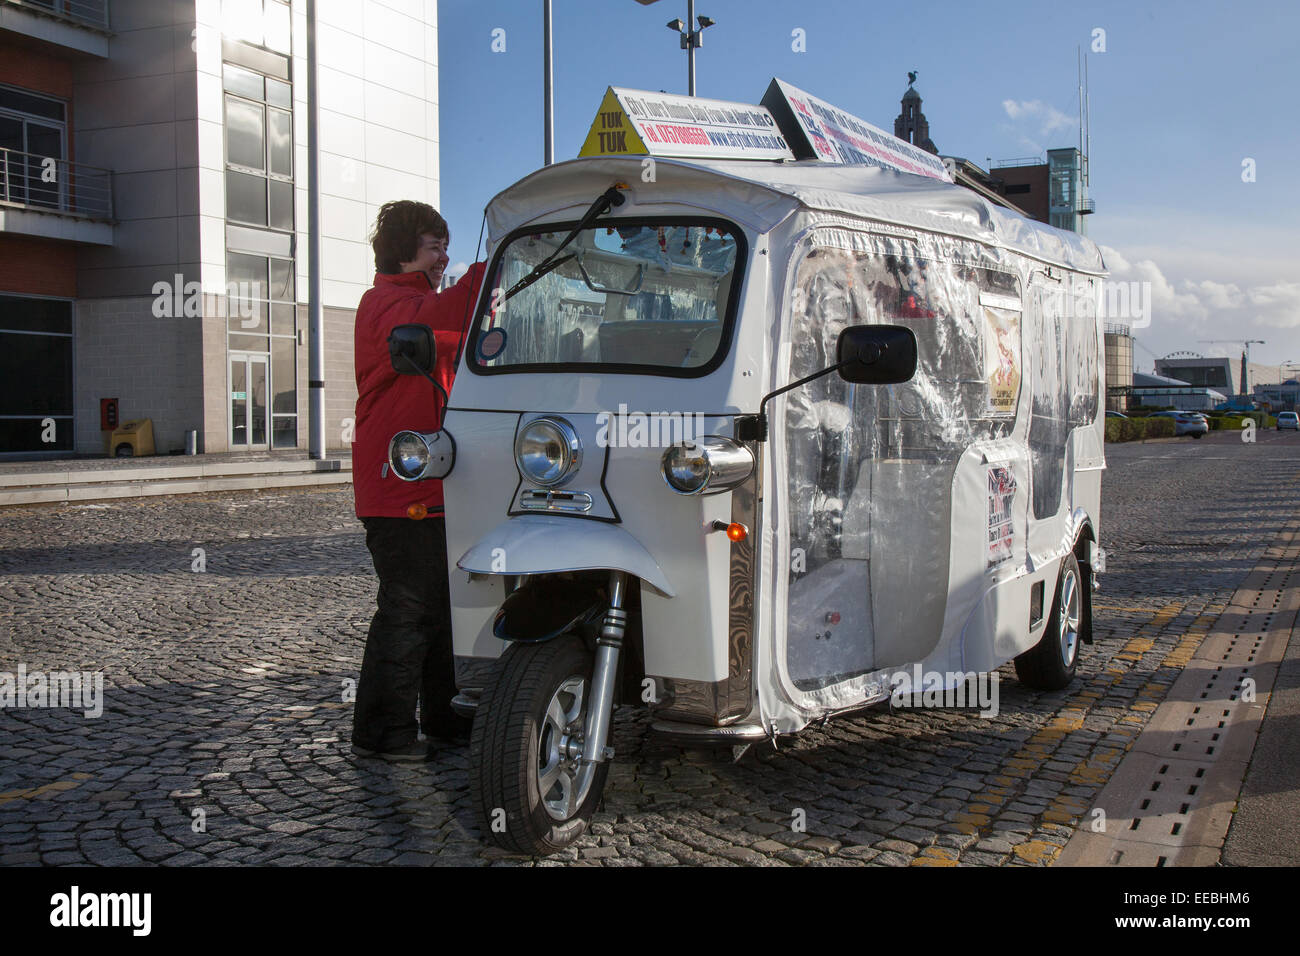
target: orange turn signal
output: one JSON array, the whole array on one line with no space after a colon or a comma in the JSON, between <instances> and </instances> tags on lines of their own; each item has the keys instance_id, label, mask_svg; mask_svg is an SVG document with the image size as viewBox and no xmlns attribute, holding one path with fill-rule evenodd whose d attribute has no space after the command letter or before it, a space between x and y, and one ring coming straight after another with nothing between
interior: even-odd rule
<instances>
[{"instance_id":1,"label":"orange turn signal","mask_svg":"<svg viewBox=\"0 0 1300 956\"><path fill-rule=\"evenodd\" d=\"M740 542L746 539L748 535L748 530L745 525L737 522L733 522L727 526L726 533L728 538L733 542Z\"/></svg>"},{"instance_id":2,"label":"orange turn signal","mask_svg":"<svg viewBox=\"0 0 1300 956\"><path fill-rule=\"evenodd\" d=\"M423 503L417 503L408 506L407 513L408 518L415 520L421 520L428 516L428 509Z\"/></svg>"}]
</instances>

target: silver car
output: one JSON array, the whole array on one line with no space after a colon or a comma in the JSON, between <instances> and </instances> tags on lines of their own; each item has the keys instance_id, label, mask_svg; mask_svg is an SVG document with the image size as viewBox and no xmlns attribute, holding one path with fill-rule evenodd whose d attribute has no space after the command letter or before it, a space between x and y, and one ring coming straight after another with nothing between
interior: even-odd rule
<instances>
[{"instance_id":1,"label":"silver car","mask_svg":"<svg viewBox=\"0 0 1300 956\"><path fill-rule=\"evenodd\" d=\"M1153 417L1165 417L1174 419L1175 425L1175 436L1190 435L1198 440L1209 431L1208 419L1202 414L1196 412L1171 410L1154 413Z\"/></svg>"}]
</instances>

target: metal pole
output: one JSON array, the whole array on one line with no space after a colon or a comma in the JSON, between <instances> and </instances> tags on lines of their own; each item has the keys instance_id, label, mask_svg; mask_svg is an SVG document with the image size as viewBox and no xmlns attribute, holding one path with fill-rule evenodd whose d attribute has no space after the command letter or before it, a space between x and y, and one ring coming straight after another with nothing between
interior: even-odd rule
<instances>
[{"instance_id":1,"label":"metal pole","mask_svg":"<svg viewBox=\"0 0 1300 956\"><path fill-rule=\"evenodd\" d=\"M686 27L688 36L688 94L693 97L696 95L695 66L695 27L694 0L687 0L688 14Z\"/></svg>"},{"instance_id":2,"label":"metal pole","mask_svg":"<svg viewBox=\"0 0 1300 956\"><path fill-rule=\"evenodd\" d=\"M316 43L316 0L307 0L306 10L307 24L307 214L308 272L309 456L317 460L325 458L325 425L323 351L323 320L321 296L321 246L319 212L319 130Z\"/></svg>"},{"instance_id":3,"label":"metal pole","mask_svg":"<svg viewBox=\"0 0 1300 956\"><path fill-rule=\"evenodd\" d=\"M553 71L552 48L552 0L544 0L544 166L554 163L553 140Z\"/></svg>"}]
</instances>

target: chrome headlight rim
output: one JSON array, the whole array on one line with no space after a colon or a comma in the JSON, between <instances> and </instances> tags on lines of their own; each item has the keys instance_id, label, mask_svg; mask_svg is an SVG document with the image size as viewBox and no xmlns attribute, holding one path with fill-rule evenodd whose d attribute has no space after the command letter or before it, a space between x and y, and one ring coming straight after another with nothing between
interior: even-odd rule
<instances>
[{"instance_id":1,"label":"chrome headlight rim","mask_svg":"<svg viewBox=\"0 0 1300 956\"><path fill-rule=\"evenodd\" d=\"M514 443L514 452L516 467L524 480L543 488L559 488L573 478L582 466L582 445L576 429L570 422L560 416L541 416L529 421L520 428ZM554 478L539 477L525 465L521 446L531 430L538 426L552 429L561 449L560 465Z\"/></svg>"},{"instance_id":2,"label":"chrome headlight rim","mask_svg":"<svg viewBox=\"0 0 1300 956\"><path fill-rule=\"evenodd\" d=\"M454 467L456 456L456 444L452 434L445 429L434 432L423 432L407 429L395 433L390 440L388 448L388 470L400 480L408 482L420 482L428 480L443 480L450 475ZM395 454L397 444L410 439L419 447L411 459L420 466L414 470L399 466L400 459Z\"/></svg>"},{"instance_id":3,"label":"chrome headlight rim","mask_svg":"<svg viewBox=\"0 0 1300 956\"><path fill-rule=\"evenodd\" d=\"M390 471L402 481L413 482L421 481L432 460L432 455L428 441L423 433L411 430L403 430L394 434L390 441L388 449L388 460ZM423 453L421 463L418 471L408 474L405 468L399 467L395 452L398 443L412 438L417 442Z\"/></svg>"},{"instance_id":4,"label":"chrome headlight rim","mask_svg":"<svg viewBox=\"0 0 1300 956\"><path fill-rule=\"evenodd\" d=\"M695 440L680 442L667 448L661 458L661 474L669 488L676 494L686 497L692 497L720 493L734 489L752 477L755 467L755 458L750 448L730 437L717 435L707 435ZM696 489L685 489L676 485L670 476L671 470L670 462L675 452L693 447L698 448L707 468L705 479Z\"/></svg>"}]
</instances>

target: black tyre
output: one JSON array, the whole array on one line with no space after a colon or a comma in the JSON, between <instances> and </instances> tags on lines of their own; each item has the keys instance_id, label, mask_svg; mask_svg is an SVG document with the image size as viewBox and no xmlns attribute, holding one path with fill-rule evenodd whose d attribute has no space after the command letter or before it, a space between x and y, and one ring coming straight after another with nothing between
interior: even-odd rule
<instances>
[{"instance_id":1,"label":"black tyre","mask_svg":"<svg viewBox=\"0 0 1300 956\"><path fill-rule=\"evenodd\" d=\"M472 798L484 837L511 851L542 856L566 848L583 834L601 798L609 767L608 761L584 766L578 758L590 695L594 658L579 637L565 635L543 643L511 645L498 663L494 679L484 691L474 718L470 744L470 778Z\"/></svg>"},{"instance_id":2,"label":"black tyre","mask_svg":"<svg viewBox=\"0 0 1300 956\"><path fill-rule=\"evenodd\" d=\"M1202 438L1204 433L1194 432L1192 434L1193 438L1198 439L1198 440Z\"/></svg>"},{"instance_id":3,"label":"black tyre","mask_svg":"<svg viewBox=\"0 0 1300 956\"><path fill-rule=\"evenodd\" d=\"M1080 648L1085 636L1082 630L1085 622L1083 589L1085 585L1076 556L1071 552L1062 562L1052 607L1041 638L1035 646L1014 660L1018 680L1028 686L1037 690L1052 691L1066 687L1075 676Z\"/></svg>"}]
</instances>

